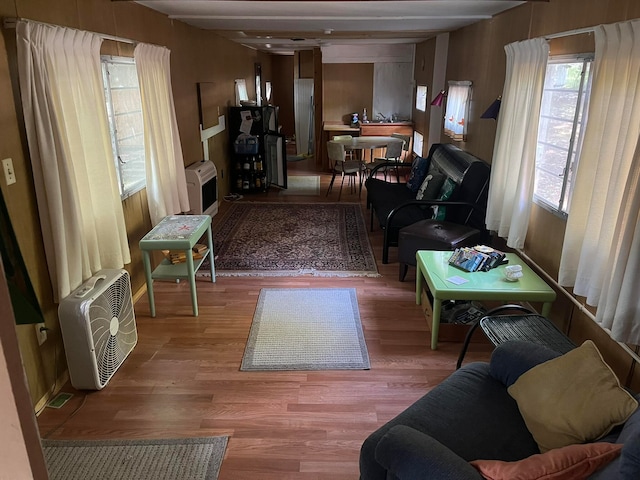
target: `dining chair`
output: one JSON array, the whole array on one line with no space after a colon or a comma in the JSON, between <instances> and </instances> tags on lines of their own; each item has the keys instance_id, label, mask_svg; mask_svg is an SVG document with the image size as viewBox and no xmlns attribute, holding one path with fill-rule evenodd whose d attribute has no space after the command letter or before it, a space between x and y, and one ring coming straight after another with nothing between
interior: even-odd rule
<instances>
[{"instance_id":1,"label":"dining chair","mask_svg":"<svg viewBox=\"0 0 640 480\"><path fill-rule=\"evenodd\" d=\"M398 164L395 168L396 172L397 181L400 182L400 167L411 168L411 166L413 159L410 148L411 146L411 136L397 133L392 133L391 135L392 137L400 139L404 141L403 148L403 153Z\"/></svg>"},{"instance_id":2,"label":"dining chair","mask_svg":"<svg viewBox=\"0 0 640 480\"><path fill-rule=\"evenodd\" d=\"M351 135L346 134L344 135L336 135L331 138L334 140L350 140L354 137ZM346 155L349 159L353 159L354 155L354 154L353 150L345 148Z\"/></svg>"},{"instance_id":3,"label":"dining chair","mask_svg":"<svg viewBox=\"0 0 640 480\"><path fill-rule=\"evenodd\" d=\"M389 162L393 162L400 163L402 160L402 154L404 150L405 141L403 139L402 142L392 142L387 145L384 157L376 157L373 161L366 164L366 167L370 173L370 171L377 166L382 163ZM386 178L388 167L382 167L376 171L382 171L384 175L385 181Z\"/></svg>"},{"instance_id":4,"label":"dining chair","mask_svg":"<svg viewBox=\"0 0 640 480\"><path fill-rule=\"evenodd\" d=\"M362 163L358 160L347 160L344 145L336 142L329 141L327 144L327 150L329 159L332 164L332 177L327 191L326 196L330 193L336 177L338 173L342 176L338 201L340 200L345 177L348 176L351 193L355 191L356 186L355 182L358 178L360 182L360 193L362 180L360 176L362 172Z\"/></svg>"}]
</instances>

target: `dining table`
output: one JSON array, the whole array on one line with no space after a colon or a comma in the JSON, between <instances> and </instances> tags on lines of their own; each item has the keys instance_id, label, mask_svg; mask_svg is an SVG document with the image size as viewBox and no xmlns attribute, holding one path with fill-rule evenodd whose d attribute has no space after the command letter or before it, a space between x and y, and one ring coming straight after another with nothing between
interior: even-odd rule
<instances>
[{"instance_id":1,"label":"dining table","mask_svg":"<svg viewBox=\"0 0 640 480\"><path fill-rule=\"evenodd\" d=\"M376 148L385 148L392 143L400 143L404 140L391 136L355 136L351 138L335 139L330 141L344 145L346 150L358 151L357 150L362 151L362 160L366 163L366 151L369 150L369 162L372 162L374 158L374 152Z\"/></svg>"}]
</instances>

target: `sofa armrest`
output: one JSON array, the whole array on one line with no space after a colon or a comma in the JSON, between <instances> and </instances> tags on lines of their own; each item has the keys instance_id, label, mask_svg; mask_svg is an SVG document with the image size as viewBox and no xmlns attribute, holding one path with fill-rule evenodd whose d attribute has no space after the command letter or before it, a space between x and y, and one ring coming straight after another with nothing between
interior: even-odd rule
<instances>
[{"instance_id":1,"label":"sofa armrest","mask_svg":"<svg viewBox=\"0 0 640 480\"><path fill-rule=\"evenodd\" d=\"M482 477L475 468L448 448L430 436L405 425L398 425L391 428L381 439L376 447L375 454L376 461L388 471L400 480L414 480L420 478L432 478L440 480L482 480Z\"/></svg>"},{"instance_id":2,"label":"sofa armrest","mask_svg":"<svg viewBox=\"0 0 640 480\"><path fill-rule=\"evenodd\" d=\"M442 206L465 207L470 208L469 216L472 211L476 210L482 213L486 213L484 209L481 205L475 203L432 199L424 199L422 200L414 200L402 203L396 207L388 214L387 219L386 226L389 227L394 217L401 211L406 208L413 206Z\"/></svg>"}]
</instances>

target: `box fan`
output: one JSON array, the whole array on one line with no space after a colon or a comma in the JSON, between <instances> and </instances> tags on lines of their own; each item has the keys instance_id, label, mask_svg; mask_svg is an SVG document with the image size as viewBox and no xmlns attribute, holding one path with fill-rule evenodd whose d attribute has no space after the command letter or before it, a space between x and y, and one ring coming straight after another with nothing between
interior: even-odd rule
<instances>
[{"instance_id":1,"label":"box fan","mask_svg":"<svg viewBox=\"0 0 640 480\"><path fill-rule=\"evenodd\" d=\"M58 312L71 382L74 388L99 390L103 388L121 365L137 343L137 335L129 275L127 271L122 269L106 269L100 271L60 302Z\"/></svg>"}]
</instances>

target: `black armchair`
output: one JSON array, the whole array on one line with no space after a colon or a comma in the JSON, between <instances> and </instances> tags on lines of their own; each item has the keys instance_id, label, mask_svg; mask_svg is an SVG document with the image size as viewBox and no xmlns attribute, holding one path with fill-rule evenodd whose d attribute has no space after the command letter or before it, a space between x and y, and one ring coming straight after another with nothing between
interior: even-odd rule
<instances>
[{"instance_id":1,"label":"black armchair","mask_svg":"<svg viewBox=\"0 0 640 480\"><path fill-rule=\"evenodd\" d=\"M427 159L428 173L440 174L456 183L453 193L447 201L440 201L434 198L417 200L416 195L405 183L388 182L374 177L375 168L366 182L367 194L367 205L371 211L371 229L373 230L375 217L384 233L382 262L388 264L388 253L390 247L398 246L399 232L403 228L421 221L441 222L439 228L447 231L452 224L461 225L478 232L486 238L485 215L490 168L487 163L451 144L433 144ZM432 220L434 205L446 206L446 214L444 220ZM389 165L381 164L376 168L382 168Z\"/></svg>"}]
</instances>

